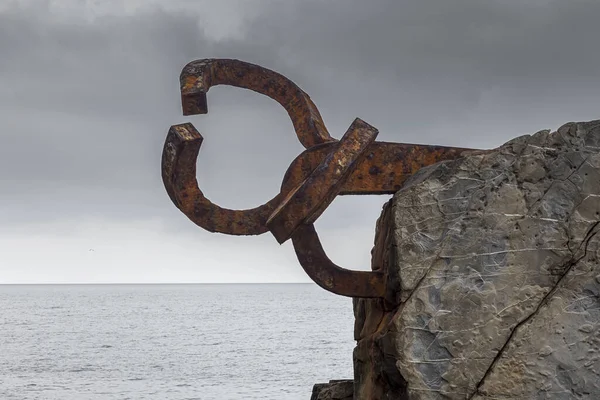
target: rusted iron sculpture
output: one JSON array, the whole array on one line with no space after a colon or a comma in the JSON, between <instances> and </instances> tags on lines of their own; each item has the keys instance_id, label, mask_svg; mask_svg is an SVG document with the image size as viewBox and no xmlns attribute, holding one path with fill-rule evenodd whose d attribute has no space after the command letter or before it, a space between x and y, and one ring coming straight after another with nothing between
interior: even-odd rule
<instances>
[{"instance_id":1,"label":"rusted iron sculpture","mask_svg":"<svg viewBox=\"0 0 600 400\"><path fill-rule=\"evenodd\" d=\"M412 144L375 142L379 130L359 119L355 119L340 141L332 138L328 132L317 108L308 95L290 80L275 72L253 64L231 59L205 59L191 62L183 68L180 78L183 115L207 114L208 110L206 95L211 86L229 85L252 90L278 101L288 112L299 140L306 149L293 161L285 174L279 194L261 206L246 210L231 210L220 207L207 199L199 188L196 178L196 161L203 138L190 122L170 127L163 149L162 164L162 176L165 187L173 203L192 221L208 231L234 235L257 235L270 231L280 244L291 238L300 264L313 281L326 290L344 296L370 298L386 298L386 271L354 271L339 267L329 259L323 249L313 224L337 195L394 194L407 178L421 168L441 161L459 158L463 151L473 149Z\"/></svg>"}]
</instances>

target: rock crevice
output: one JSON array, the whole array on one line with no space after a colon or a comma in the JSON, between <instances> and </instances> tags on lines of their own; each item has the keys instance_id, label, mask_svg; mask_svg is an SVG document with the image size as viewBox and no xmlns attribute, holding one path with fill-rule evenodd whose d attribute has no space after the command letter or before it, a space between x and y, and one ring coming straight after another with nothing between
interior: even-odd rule
<instances>
[{"instance_id":1,"label":"rock crevice","mask_svg":"<svg viewBox=\"0 0 600 400\"><path fill-rule=\"evenodd\" d=\"M571 260L565 270L565 272L557 283L544 297L533 312L521 322L517 324L510 334L507 340L483 375L482 379L477 383L476 390L469 398L470 400L478 394L486 379L493 370L496 365L502 358L506 349L520 327L530 321L548 302L561 285L561 283L570 271L576 266L578 262L585 258L590 240L597 234L598 222L596 222L586 236L585 241L584 239L585 247L583 250L583 255L577 259Z\"/></svg>"}]
</instances>

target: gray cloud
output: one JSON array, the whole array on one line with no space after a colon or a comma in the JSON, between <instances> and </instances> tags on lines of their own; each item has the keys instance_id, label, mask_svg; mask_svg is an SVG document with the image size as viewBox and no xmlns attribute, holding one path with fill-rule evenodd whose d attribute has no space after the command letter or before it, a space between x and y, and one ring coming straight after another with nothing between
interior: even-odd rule
<instances>
[{"instance_id":1,"label":"gray cloud","mask_svg":"<svg viewBox=\"0 0 600 400\"><path fill-rule=\"evenodd\" d=\"M599 118L597 99L600 92L600 55L598 48L600 3L593 1L407 1L307 1L219 2L221 10L207 12L207 2L177 2L168 7L151 6L129 12L109 11L90 21L73 14L58 15L44 2L6 7L0 13L0 179L3 185L0 218L4 234L36 222L54 224L63 220L89 217L133 223L150 218L160 218L165 235L207 238L170 204L160 181L160 154L169 125L191 120L206 138L198 162L198 181L207 195L222 206L244 208L258 205L277 193L284 170L301 150L287 116L278 104L255 93L219 86L209 92L210 112L207 116L181 117L177 78L183 65L196 58L229 57L256 63L286 75L309 93L319 108L332 135L340 137L356 116L379 128L381 140L492 148L515 136L545 128L555 128L567 121ZM375 220L386 197L337 199L317 225L335 256L366 266ZM339 232L359 232L362 249L341 251L348 240ZM232 237L216 236L213 255L231 246ZM257 244L267 256L274 241ZM231 26L213 22L232 14Z\"/></svg>"}]
</instances>

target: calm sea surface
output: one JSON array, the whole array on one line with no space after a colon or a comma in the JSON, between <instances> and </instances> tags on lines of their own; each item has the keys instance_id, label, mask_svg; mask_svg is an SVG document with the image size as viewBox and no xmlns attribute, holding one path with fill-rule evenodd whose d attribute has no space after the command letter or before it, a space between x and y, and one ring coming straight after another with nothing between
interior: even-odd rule
<instances>
[{"instance_id":1,"label":"calm sea surface","mask_svg":"<svg viewBox=\"0 0 600 400\"><path fill-rule=\"evenodd\" d=\"M159 400L207 399L278 399L309 400L313 384L334 379L352 378L353 318L351 299L333 295L312 284L280 285L0 285L0 400L50 399L73 400L102 399L153 399Z\"/></svg>"}]
</instances>

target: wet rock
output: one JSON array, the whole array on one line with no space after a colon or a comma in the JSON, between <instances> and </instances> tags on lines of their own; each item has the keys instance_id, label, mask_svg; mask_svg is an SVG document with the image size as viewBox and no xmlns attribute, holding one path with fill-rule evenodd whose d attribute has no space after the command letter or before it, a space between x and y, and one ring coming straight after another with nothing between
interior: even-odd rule
<instances>
[{"instance_id":1,"label":"wet rock","mask_svg":"<svg viewBox=\"0 0 600 400\"><path fill-rule=\"evenodd\" d=\"M354 299L356 348L354 352L355 400L400 399L600 399L600 235L600 120L584 123L568 123L552 133L548 130L517 138L488 154L468 153L464 159L440 163L422 170L410 178L386 206L379 221L373 254L373 268L386 268L392 294L391 301Z\"/></svg>"}]
</instances>

